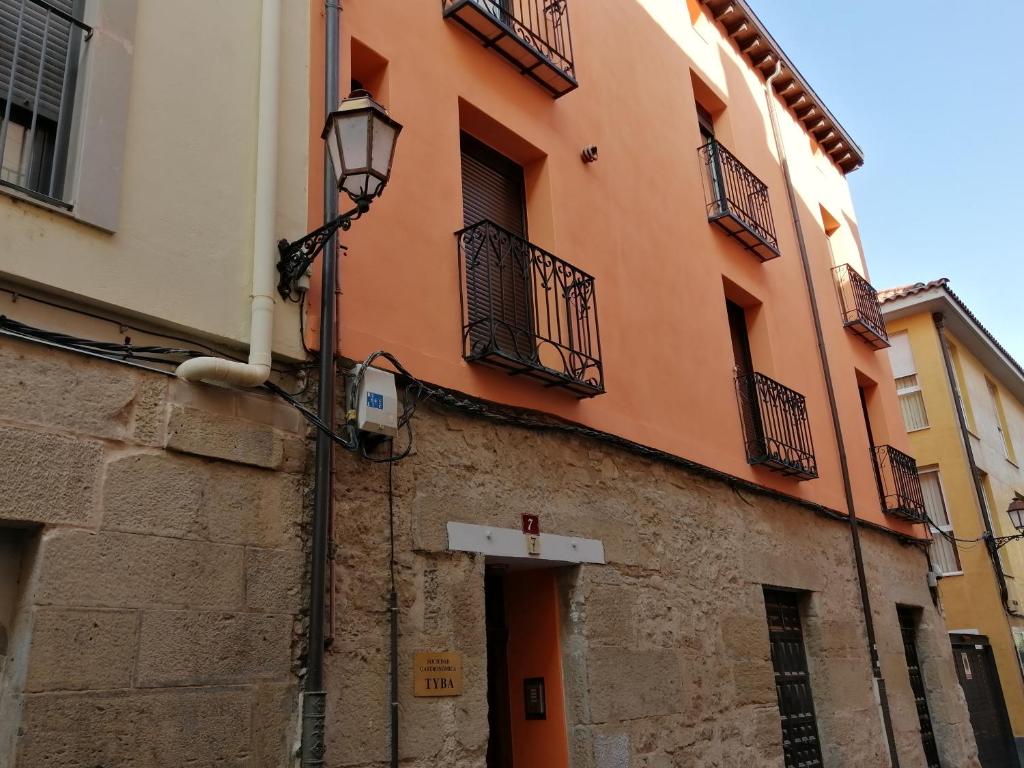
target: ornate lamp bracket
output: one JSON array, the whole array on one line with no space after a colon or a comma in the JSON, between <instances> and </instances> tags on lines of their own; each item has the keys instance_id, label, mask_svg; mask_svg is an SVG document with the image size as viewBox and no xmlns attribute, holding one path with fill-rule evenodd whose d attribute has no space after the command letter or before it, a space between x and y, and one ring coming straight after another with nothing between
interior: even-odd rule
<instances>
[{"instance_id":1,"label":"ornate lamp bracket","mask_svg":"<svg viewBox=\"0 0 1024 768\"><path fill-rule=\"evenodd\" d=\"M342 214L298 240L290 242L284 239L279 241L278 248L280 257L276 266L280 276L277 288L280 295L285 299L291 298L295 284L300 279L323 249L327 242L339 229L346 231L351 227L352 222L361 217L369 209L370 201L362 199L357 201L356 207Z\"/></svg>"}]
</instances>

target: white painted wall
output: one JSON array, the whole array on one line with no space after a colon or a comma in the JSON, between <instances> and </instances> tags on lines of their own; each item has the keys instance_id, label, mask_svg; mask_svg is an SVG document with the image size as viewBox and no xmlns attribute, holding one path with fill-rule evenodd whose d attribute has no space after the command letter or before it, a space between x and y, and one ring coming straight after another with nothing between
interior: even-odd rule
<instances>
[{"instance_id":1,"label":"white painted wall","mask_svg":"<svg viewBox=\"0 0 1024 768\"><path fill-rule=\"evenodd\" d=\"M249 333L260 24L260 3L256 0L139 0L134 34L119 221L115 233L100 231L65 214L12 198L0 190L0 277L39 286L92 303L107 305L143 319L244 346ZM308 115L309 111L309 4L300 0L286 0L281 19L281 48L279 176L276 230L280 237L293 239L307 232ZM278 355L302 357L297 304L277 301L273 348Z\"/></svg>"}]
</instances>

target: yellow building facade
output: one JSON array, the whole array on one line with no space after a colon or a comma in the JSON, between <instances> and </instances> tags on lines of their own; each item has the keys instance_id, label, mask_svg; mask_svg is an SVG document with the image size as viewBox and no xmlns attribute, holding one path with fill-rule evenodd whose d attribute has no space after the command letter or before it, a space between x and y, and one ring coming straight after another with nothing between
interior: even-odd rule
<instances>
[{"instance_id":1,"label":"yellow building facade","mask_svg":"<svg viewBox=\"0 0 1024 768\"><path fill-rule=\"evenodd\" d=\"M932 528L931 560L954 650L954 661L970 707L983 765L1015 765L1024 739L1024 543L1000 539L1017 534L1006 511L1011 501L1024 493L1024 472L1019 461L1024 448L1024 371L942 279L881 292L882 307L892 347L890 357L912 453L917 460L925 503ZM979 671L971 666L972 659L956 651L960 648L990 652L999 681L991 680L992 696L971 689L979 684ZM989 744L991 762L986 762L984 742Z\"/></svg>"}]
</instances>

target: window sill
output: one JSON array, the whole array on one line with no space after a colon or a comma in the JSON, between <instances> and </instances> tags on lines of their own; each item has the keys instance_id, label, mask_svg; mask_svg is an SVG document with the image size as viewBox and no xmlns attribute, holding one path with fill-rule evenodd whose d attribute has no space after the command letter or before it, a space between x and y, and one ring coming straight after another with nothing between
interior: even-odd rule
<instances>
[{"instance_id":1,"label":"window sill","mask_svg":"<svg viewBox=\"0 0 1024 768\"><path fill-rule=\"evenodd\" d=\"M50 203L36 197L15 187L9 186L5 184L0 184L0 195L8 197L17 203L26 203L50 212L76 219L71 205L63 206Z\"/></svg>"},{"instance_id":2,"label":"window sill","mask_svg":"<svg viewBox=\"0 0 1024 768\"><path fill-rule=\"evenodd\" d=\"M924 431L930 429L930 425L913 429L906 429L907 434L912 434L912 433Z\"/></svg>"},{"instance_id":3,"label":"window sill","mask_svg":"<svg viewBox=\"0 0 1024 768\"><path fill-rule=\"evenodd\" d=\"M959 571L940 574L942 578L956 577L961 576L965 576L964 571Z\"/></svg>"}]
</instances>

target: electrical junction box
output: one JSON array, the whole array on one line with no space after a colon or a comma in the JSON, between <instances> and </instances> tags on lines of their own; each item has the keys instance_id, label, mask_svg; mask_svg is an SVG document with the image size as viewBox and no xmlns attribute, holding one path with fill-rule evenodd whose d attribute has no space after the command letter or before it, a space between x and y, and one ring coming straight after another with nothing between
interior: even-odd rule
<instances>
[{"instance_id":1,"label":"electrical junction box","mask_svg":"<svg viewBox=\"0 0 1024 768\"><path fill-rule=\"evenodd\" d=\"M372 367L357 366L350 372L360 383L355 395L356 427L362 431L389 436L396 436L398 429L398 402L395 375L391 372Z\"/></svg>"}]
</instances>

